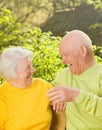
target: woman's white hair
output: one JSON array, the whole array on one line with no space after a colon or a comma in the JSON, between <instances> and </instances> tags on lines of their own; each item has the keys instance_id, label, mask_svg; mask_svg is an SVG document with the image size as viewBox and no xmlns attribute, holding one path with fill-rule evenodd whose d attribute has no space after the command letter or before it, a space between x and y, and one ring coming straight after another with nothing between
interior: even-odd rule
<instances>
[{"instance_id":1,"label":"woman's white hair","mask_svg":"<svg viewBox=\"0 0 102 130\"><path fill-rule=\"evenodd\" d=\"M5 79L8 80L10 80L16 77L16 68L18 65L20 61L20 59L29 58L32 60L33 58L33 53L23 48L19 47L11 47L7 49L1 54L0 61L0 76Z\"/></svg>"}]
</instances>

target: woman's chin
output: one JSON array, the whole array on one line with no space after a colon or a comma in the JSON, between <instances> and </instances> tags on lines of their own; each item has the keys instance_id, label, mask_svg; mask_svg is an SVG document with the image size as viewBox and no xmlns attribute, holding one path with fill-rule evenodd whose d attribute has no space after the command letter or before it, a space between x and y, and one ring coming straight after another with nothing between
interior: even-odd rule
<instances>
[{"instance_id":1,"label":"woman's chin","mask_svg":"<svg viewBox=\"0 0 102 130\"><path fill-rule=\"evenodd\" d=\"M32 84L32 77L29 77L27 80L27 84L28 86Z\"/></svg>"}]
</instances>

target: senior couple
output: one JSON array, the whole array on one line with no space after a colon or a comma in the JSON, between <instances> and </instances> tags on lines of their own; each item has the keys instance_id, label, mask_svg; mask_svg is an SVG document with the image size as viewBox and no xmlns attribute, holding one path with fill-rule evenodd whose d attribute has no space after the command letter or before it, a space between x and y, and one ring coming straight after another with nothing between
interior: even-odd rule
<instances>
[{"instance_id":1,"label":"senior couple","mask_svg":"<svg viewBox=\"0 0 102 130\"><path fill-rule=\"evenodd\" d=\"M51 86L51 84L39 78L32 78L34 71L32 65L33 53L25 49L18 47L12 47L7 49L1 54L0 59L0 76L5 80L0 86L0 130L66 130L101 130L102 128L102 85L102 65L95 62L92 46L92 42L88 35L83 32L79 30L72 30L62 38L59 48L60 55L62 56L62 62L69 66L61 71L57 76Z\"/></svg>"}]
</instances>

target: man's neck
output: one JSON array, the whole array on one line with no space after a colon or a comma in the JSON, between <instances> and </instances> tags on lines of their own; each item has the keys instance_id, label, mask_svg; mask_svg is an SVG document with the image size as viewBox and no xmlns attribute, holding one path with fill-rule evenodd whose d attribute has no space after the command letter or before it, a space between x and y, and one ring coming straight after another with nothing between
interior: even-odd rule
<instances>
[{"instance_id":1,"label":"man's neck","mask_svg":"<svg viewBox=\"0 0 102 130\"><path fill-rule=\"evenodd\" d=\"M96 62L93 58L93 60L91 60L88 62L84 63L84 65L82 66L84 66L82 74L84 72L91 67L96 64Z\"/></svg>"}]
</instances>

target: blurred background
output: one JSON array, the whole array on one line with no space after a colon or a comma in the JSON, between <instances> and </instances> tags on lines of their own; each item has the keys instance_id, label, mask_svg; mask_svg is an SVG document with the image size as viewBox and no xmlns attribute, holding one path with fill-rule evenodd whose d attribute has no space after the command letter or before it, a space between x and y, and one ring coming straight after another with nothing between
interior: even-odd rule
<instances>
[{"instance_id":1,"label":"blurred background","mask_svg":"<svg viewBox=\"0 0 102 130\"><path fill-rule=\"evenodd\" d=\"M102 0L0 0L0 52L6 48L10 46L21 46L26 48L29 49L34 52L35 57L33 63L34 68L36 69L36 74L33 76L41 77L49 81L52 81L59 70L64 67L61 62L58 50L58 48L60 41L61 37L67 33L69 31L74 29L78 29L83 31L89 35L92 40L93 44L94 52L96 59L98 62L102 63Z\"/></svg>"},{"instance_id":2,"label":"blurred background","mask_svg":"<svg viewBox=\"0 0 102 130\"><path fill-rule=\"evenodd\" d=\"M98 45L102 45L102 0L0 0L0 8L6 7L7 9L11 10L13 14L16 19L16 21L22 23L22 27L27 30L27 29L35 27L40 27L44 32L49 31L51 31L52 32L54 36L62 36L67 32L65 31L69 31L73 29L79 29L85 32L92 38L93 44Z\"/></svg>"}]
</instances>

